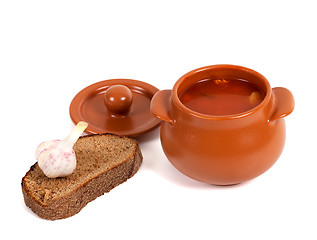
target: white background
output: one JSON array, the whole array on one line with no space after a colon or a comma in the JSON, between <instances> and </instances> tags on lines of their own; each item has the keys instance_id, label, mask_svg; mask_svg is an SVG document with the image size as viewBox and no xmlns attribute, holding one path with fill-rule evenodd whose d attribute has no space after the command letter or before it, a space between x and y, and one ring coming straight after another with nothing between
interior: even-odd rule
<instances>
[{"instance_id":1,"label":"white background","mask_svg":"<svg viewBox=\"0 0 317 240\"><path fill-rule=\"evenodd\" d=\"M32 1L12 1L0 2L0 76L1 136L0 213L2 221L0 235L28 239L242 239L316 239L317 193L317 143L316 139L317 121L316 93L317 45L316 29L317 21L317 8L313 1L172 1L119 1ZM290 89L294 94L296 105L294 112L286 118L287 130L287 139L283 154L271 169L256 179L239 185L228 187L216 187L197 182L186 177L173 168L164 155L160 145L158 129L139 140L144 157L143 165L134 177L86 206L79 214L65 220L51 221L40 219L24 205L20 184L22 177L35 161L34 150L41 141L66 137L72 126L68 111L71 100L83 88L98 81L114 78L131 78L147 82L161 89L171 89L178 78L194 68L220 63L236 64L251 68L263 74L270 82L273 87L281 86Z\"/></svg>"}]
</instances>

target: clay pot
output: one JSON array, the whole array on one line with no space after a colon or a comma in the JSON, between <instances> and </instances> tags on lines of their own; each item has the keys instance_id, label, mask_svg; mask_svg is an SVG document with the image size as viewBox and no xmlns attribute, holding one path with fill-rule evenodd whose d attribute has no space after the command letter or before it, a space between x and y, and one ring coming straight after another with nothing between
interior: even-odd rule
<instances>
[{"instance_id":1,"label":"clay pot","mask_svg":"<svg viewBox=\"0 0 317 240\"><path fill-rule=\"evenodd\" d=\"M294 107L294 98L289 90L279 87L272 89L269 83L265 77L253 70L239 66L229 65L215 65L196 69L182 76L175 84L172 90L163 90L155 94L151 102L151 112L162 121L160 132L162 147L169 161L182 173L196 180L210 184L219 185L230 185L240 183L256 177L268 170L277 160L282 152L285 142L285 122L284 117L290 114ZM219 116L205 115L194 111L184 106L178 96L185 89L206 78L211 79L242 79L254 84L265 93L265 98L261 103L249 111L234 115Z\"/></svg>"}]
</instances>

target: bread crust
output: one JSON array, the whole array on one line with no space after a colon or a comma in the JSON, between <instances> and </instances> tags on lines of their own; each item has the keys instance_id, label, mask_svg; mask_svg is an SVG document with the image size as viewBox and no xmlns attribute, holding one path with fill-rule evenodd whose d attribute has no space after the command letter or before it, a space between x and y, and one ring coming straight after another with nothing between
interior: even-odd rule
<instances>
[{"instance_id":1,"label":"bread crust","mask_svg":"<svg viewBox=\"0 0 317 240\"><path fill-rule=\"evenodd\" d=\"M87 181L68 194L53 200L48 204L46 205L36 200L32 193L25 184L25 180L29 173L34 169L37 164L32 165L30 169L22 179L21 185L25 203L30 209L40 217L45 219L52 220L62 219L67 218L76 214L90 202L132 177L138 170L141 165L143 158L138 143L134 140L137 144L137 148L134 154L120 165L115 166L112 168Z\"/></svg>"}]
</instances>

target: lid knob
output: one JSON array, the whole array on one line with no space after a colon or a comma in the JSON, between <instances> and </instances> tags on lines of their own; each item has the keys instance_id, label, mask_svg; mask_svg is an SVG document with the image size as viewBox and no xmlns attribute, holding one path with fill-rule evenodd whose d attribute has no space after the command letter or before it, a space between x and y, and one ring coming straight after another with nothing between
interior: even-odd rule
<instances>
[{"instance_id":1,"label":"lid knob","mask_svg":"<svg viewBox=\"0 0 317 240\"><path fill-rule=\"evenodd\" d=\"M104 94L104 101L107 108L109 112L115 115L126 115L130 110L133 98L133 96L131 90L127 87L123 85L113 85L106 90Z\"/></svg>"}]
</instances>

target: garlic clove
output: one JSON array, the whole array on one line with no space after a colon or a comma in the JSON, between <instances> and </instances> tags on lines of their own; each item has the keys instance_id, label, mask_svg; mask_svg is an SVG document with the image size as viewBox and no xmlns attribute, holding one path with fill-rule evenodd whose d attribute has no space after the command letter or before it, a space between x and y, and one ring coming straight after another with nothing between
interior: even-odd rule
<instances>
[{"instance_id":1,"label":"garlic clove","mask_svg":"<svg viewBox=\"0 0 317 240\"><path fill-rule=\"evenodd\" d=\"M47 177L52 178L60 177L64 177L69 175L75 170L76 166L76 159L74 151L71 149L64 149L60 147L61 143L61 141L57 141L52 143L48 147L42 150L38 157L38 164L41 169Z\"/></svg>"},{"instance_id":2,"label":"garlic clove","mask_svg":"<svg viewBox=\"0 0 317 240\"><path fill-rule=\"evenodd\" d=\"M39 156L43 150L45 150L53 145L53 144L58 145L56 144L62 140L51 140L43 142L37 147L37 148L35 152L35 156L37 160Z\"/></svg>"},{"instance_id":3,"label":"garlic clove","mask_svg":"<svg viewBox=\"0 0 317 240\"><path fill-rule=\"evenodd\" d=\"M73 146L88 125L86 122L79 122L74 128L72 132L63 140L53 140L44 142L39 145L36 151L35 155L39 166L46 176L50 178L63 177L70 175L74 171L76 167L76 158L75 153L73 150Z\"/></svg>"}]
</instances>

